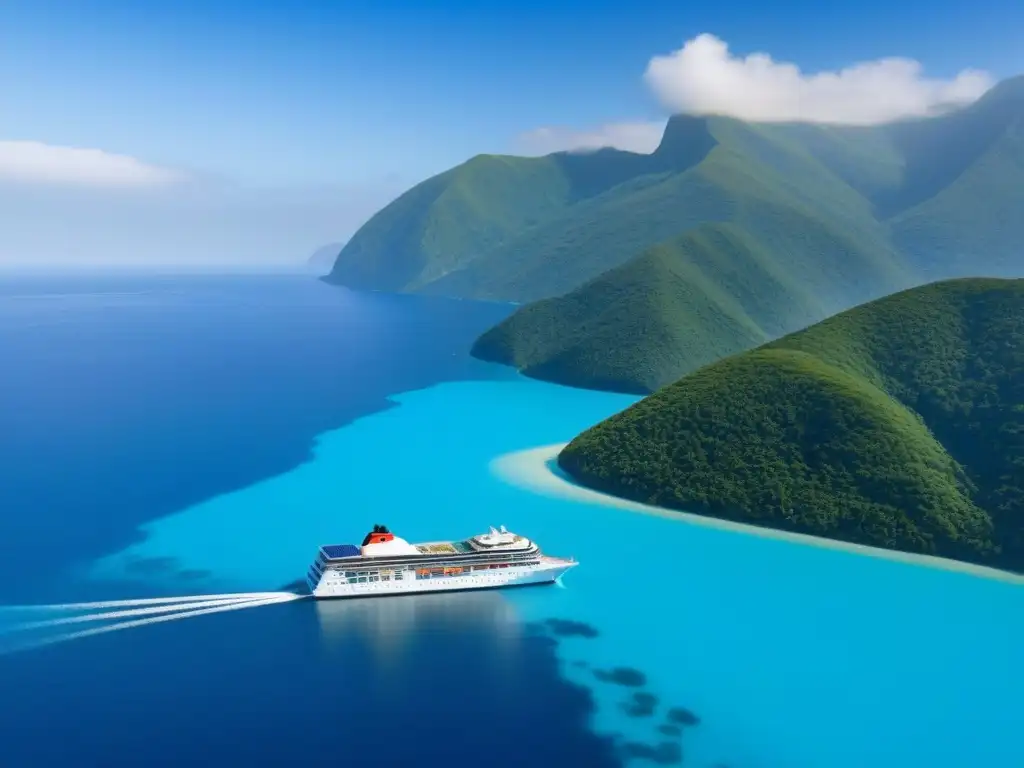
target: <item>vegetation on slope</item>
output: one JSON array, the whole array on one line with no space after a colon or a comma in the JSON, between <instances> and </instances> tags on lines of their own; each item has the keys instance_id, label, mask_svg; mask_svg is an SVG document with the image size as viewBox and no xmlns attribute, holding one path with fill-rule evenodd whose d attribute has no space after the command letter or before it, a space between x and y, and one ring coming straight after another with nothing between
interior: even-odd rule
<instances>
[{"instance_id":1,"label":"vegetation on slope","mask_svg":"<svg viewBox=\"0 0 1024 768\"><path fill-rule=\"evenodd\" d=\"M686 206L699 219L727 218L758 241L757 258L747 258L748 264L771 263L784 283L805 288L801 297L766 282L764 296L793 311L790 323L758 326L753 333L738 332L733 312L702 313L699 308L720 303L708 285L721 286L741 309L758 294L719 281L713 268L698 275L676 271L671 291L653 285L654 273L640 268L649 257L643 253L627 268L610 271L559 298L525 307L481 339L473 350L478 356L515 365L530 375L570 384L628 391L651 391L704 363L806 325L830 313L907 286L939 278L981 273L1010 276L1024 269L1024 93L1024 78L1003 83L972 107L938 119L911 121L879 129L822 127L806 125L754 126L719 119L711 125L718 146L688 174L667 179L661 186L692 185L695 176L708 182L702 205ZM538 284L542 275L562 288L609 253L626 251L624 237L634 230L616 213L604 208L588 230L596 243L579 266L579 246L565 251L573 270L556 269L558 258L549 252L529 278ZM643 213L631 217L647 235L661 232ZM454 275L453 279L487 267L486 259ZM519 275L524 273L523 260L507 259ZM608 306L609 296L623 297L616 305ZM883 223L875 214L893 217ZM625 202L639 204L633 194Z\"/></svg>"},{"instance_id":2,"label":"vegetation on slope","mask_svg":"<svg viewBox=\"0 0 1024 768\"><path fill-rule=\"evenodd\" d=\"M546 158L522 158L480 156L412 188L372 217L346 244L327 279L350 287L399 291L412 290L459 266L475 251L488 248L515 232L540 220L567 204L571 197L570 183L557 166Z\"/></svg>"},{"instance_id":3,"label":"vegetation on slope","mask_svg":"<svg viewBox=\"0 0 1024 768\"><path fill-rule=\"evenodd\" d=\"M905 182L892 196L879 199L880 209L893 209L889 221L895 242L927 278L974 275L1021 276L1024 265L1024 131L1024 76L1001 82L974 105L944 118L892 126L889 130L906 159Z\"/></svg>"},{"instance_id":4,"label":"vegetation on slope","mask_svg":"<svg viewBox=\"0 0 1024 768\"><path fill-rule=\"evenodd\" d=\"M562 210L543 223L526 230L425 288L429 292L478 298L529 301L565 294L604 272L621 265L646 249L708 222L733 222L743 225L752 236L777 230L773 217L788 208L842 234L858 248L875 290L860 299L879 295L897 286L886 282L897 271L884 227L874 219L869 203L817 160L785 140L782 134L729 119L680 117L670 120L660 147L650 158L649 169L668 169L643 174ZM711 148L705 154L689 152L680 157L675 154L696 140Z\"/></svg>"},{"instance_id":5,"label":"vegetation on slope","mask_svg":"<svg viewBox=\"0 0 1024 768\"><path fill-rule=\"evenodd\" d=\"M537 158L482 155L417 185L373 216L351 239L340 254L327 281L356 288L402 291L418 291L560 214L563 209L584 202L630 180L672 171L664 158L608 149L586 154L559 153ZM709 141L692 142L682 157L672 159L678 163L697 163L710 148ZM449 291L453 296L470 296Z\"/></svg>"},{"instance_id":6,"label":"vegetation on slope","mask_svg":"<svg viewBox=\"0 0 1024 768\"><path fill-rule=\"evenodd\" d=\"M595 279L566 296L532 303L481 337L473 347L475 357L513 365L529 375L575 386L646 394L709 362L754 346L825 316L826 311L809 286L793 280L784 247L773 251L731 224L706 224L672 241L653 247L639 257Z\"/></svg>"},{"instance_id":7,"label":"vegetation on slope","mask_svg":"<svg viewBox=\"0 0 1024 768\"><path fill-rule=\"evenodd\" d=\"M885 254L889 250L888 235L932 277L959 270L965 260L989 260L1006 271L1020 258L1021 217L1014 215L1024 203L1024 77L1004 81L971 107L938 117L870 128L805 125L758 125L722 118L673 117L657 151L649 156L607 149L591 153L557 153L540 159L482 155L414 187L369 220L343 251L329 279L355 287L441 293L454 296L525 301L561 295L656 244L706 222L733 221L744 197L764 197L776 203L802 206L827 223Z\"/></svg>"},{"instance_id":8,"label":"vegetation on slope","mask_svg":"<svg viewBox=\"0 0 1024 768\"><path fill-rule=\"evenodd\" d=\"M1024 570L1024 280L971 279L929 284L854 308L800 332L706 366L577 437L558 457L563 470L587 485L638 501L735 520L854 542Z\"/></svg>"},{"instance_id":9,"label":"vegetation on slope","mask_svg":"<svg viewBox=\"0 0 1024 768\"><path fill-rule=\"evenodd\" d=\"M749 124L726 118L676 117L670 120L659 148L651 156L608 150L591 153L557 153L543 158L479 157L415 187L371 219L342 251L328 280L360 288L423 292L460 297L533 302L479 341L474 350L483 358L514 364L533 376L592 387L648 391L715 357L746 348L853 305L923 282L964 275L1017 276L1024 264L1024 77L1003 81L973 106L938 117L875 127ZM787 321L772 326L749 315L756 293L721 281L716 262L770 272L766 291ZM702 241L711 226L727 223L734 237L758 242L741 260L729 247L715 256ZM688 253L703 252L707 268L687 266Z\"/></svg>"},{"instance_id":10,"label":"vegetation on slope","mask_svg":"<svg viewBox=\"0 0 1024 768\"><path fill-rule=\"evenodd\" d=\"M575 386L646 394L709 362L749 348L819 320L836 311L911 282L900 269L898 257L871 244L844 227L826 223L802 206L773 203L749 194L738 207L735 223L702 225L678 237L655 246L620 267L608 271L566 295L529 304L477 340L472 351L476 357L515 366L529 376Z\"/></svg>"}]
</instances>

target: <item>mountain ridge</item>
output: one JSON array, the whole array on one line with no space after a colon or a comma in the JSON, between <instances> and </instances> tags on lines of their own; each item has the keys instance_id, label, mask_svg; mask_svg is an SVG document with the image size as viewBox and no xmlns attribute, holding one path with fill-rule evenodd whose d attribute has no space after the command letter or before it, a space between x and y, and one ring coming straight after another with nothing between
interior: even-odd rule
<instances>
[{"instance_id":1,"label":"mountain ridge","mask_svg":"<svg viewBox=\"0 0 1024 768\"><path fill-rule=\"evenodd\" d=\"M490 360L525 360L529 375L601 388L614 379L628 391L650 391L686 373L686 354L677 355L680 367L672 371L663 365L668 357L641 343L632 351L599 348L599 334L579 346L587 328L603 327L609 316L599 304L610 279L630 279L633 311L660 327L724 301L709 288L717 278L706 274L670 297L650 284L643 290L635 281L645 270L619 270L657 247L675 248L684 234L708 225L730 223L758 242L775 269L792 270L814 290L820 310L804 315L808 323L864 301L937 279L975 274L1005 276L1019 275L1024 256L1024 76L1000 83L972 105L940 116L871 127L747 123L728 117L673 116L655 152L645 155L608 149L531 158L483 155L414 187L368 222L341 252L327 281L356 287L515 302L525 305L473 348ZM737 311L727 310L721 327L698 324L711 349L734 349ZM623 379L621 365L630 356L647 372ZM787 324L771 332L778 335L801 327ZM631 338L625 314L619 337ZM677 340L687 336L686 327L666 335ZM751 296L731 296L742 305ZM691 310L678 303L686 294ZM543 347L552 357L537 357Z\"/></svg>"}]
</instances>

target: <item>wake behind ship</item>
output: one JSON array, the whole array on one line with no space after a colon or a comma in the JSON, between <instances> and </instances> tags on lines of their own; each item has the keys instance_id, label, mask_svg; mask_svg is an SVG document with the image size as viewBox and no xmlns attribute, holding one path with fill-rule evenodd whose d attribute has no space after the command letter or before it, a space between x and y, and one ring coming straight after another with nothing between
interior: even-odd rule
<instances>
[{"instance_id":1,"label":"wake behind ship","mask_svg":"<svg viewBox=\"0 0 1024 768\"><path fill-rule=\"evenodd\" d=\"M504 526L462 541L445 541L411 544L391 533L386 526L376 525L359 546L348 544L322 546L306 578L314 598L337 598L508 587L524 585L553 583L566 571L577 564L576 560L546 556L533 541L506 530Z\"/></svg>"}]
</instances>

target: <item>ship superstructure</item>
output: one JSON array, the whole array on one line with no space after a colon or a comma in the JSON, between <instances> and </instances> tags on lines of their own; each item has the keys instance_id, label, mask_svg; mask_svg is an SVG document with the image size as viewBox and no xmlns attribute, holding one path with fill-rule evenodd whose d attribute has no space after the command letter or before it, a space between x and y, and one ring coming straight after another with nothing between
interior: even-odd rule
<instances>
[{"instance_id":1,"label":"ship superstructure","mask_svg":"<svg viewBox=\"0 0 1024 768\"><path fill-rule=\"evenodd\" d=\"M386 526L376 524L359 546L348 544L322 546L306 577L312 594L315 598L334 598L491 588L555 582L565 571L577 564L575 560L548 556L531 540L506 530L504 526L462 541L442 541L412 544L390 532Z\"/></svg>"}]
</instances>

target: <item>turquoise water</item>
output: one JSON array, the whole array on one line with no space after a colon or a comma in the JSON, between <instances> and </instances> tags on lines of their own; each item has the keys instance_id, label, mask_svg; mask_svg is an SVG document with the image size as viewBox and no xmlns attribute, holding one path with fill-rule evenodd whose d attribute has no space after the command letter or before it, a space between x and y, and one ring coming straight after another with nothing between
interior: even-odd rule
<instances>
[{"instance_id":1,"label":"turquoise water","mask_svg":"<svg viewBox=\"0 0 1024 768\"><path fill-rule=\"evenodd\" d=\"M1016 764L1024 650L1024 592L1020 585L687 523L533 492L495 473L495 461L524 449L558 443L633 402L632 398L552 387L466 357L473 338L511 311L505 306L340 291L303 278L40 278L0 284L0 542L0 766L245 764L276 766L301 764L450 765L456 744L463 754L487 754L491 768L524 764L616 767L623 755L698 768L960 767ZM270 595L301 578L319 543L357 540L376 522L412 540L467 536L501 523L537 539L551 553L580 559L561 587L358 601L280 601ZM150 604L40 609L16 605L179 597L168 614ZM665 721L674 707L701 718L679 736ZM212 610L185 596L230 593Z\"/></svg>"},{"instance_id":2,"label":"turquoise water","mask_svg":"<svg viewBox=\"0 0 1024 768\"><path fill-rule=\"evenodd\" d=\"M272 479L309 463L316 436L343 428L362 416L401 408L390 396L447 381L513 380L514 372L472 360L466 353L475 337L508 314L510 306L343 291L303 277L98 275L14 277L0 281L0 597L0 767L222 765L451 765L452 755L486 755L489 768L522 768L523 752L493 745L528 744L531 765L621 766L613 744L590 730L591 694L562 677L550 637L531 624L498 592L314 604L294 594L266 593L301 574L320 537L302 541L299 571L271 558L283 551L273 529L304 531L310 506L301 493L274 497ZM380 507L345 491L381 477L348 475L343 465L330 508L330 539L360 536ZM128 558L99 578L105 559L144 539L146 524L185 512L191 535L162 550L183 554ZM239 524L225 531L221 513L237 495L247 502ZM401 499L401 486L387 480L378 491ZM207 561L211 546L217 547L211 570L188 566ZM255 584L262 594L239 595L239 584ZM195 529L196 507L210 515Z\"/></svg>"},{"instance_id":3,"label":"turquoise water","mask_svg":"<svg viewBox=\"0 0 1024 768\"><path fill-rule=\"evenodd\" d=\"M1015 584L636 514L609 507L538 495L503 481L489 467L494 459L512 451L559 442L633 402L633 398L573 390L523 379L444 383L395 396L399 407L368 415L318 437L312 459L288 471L144 525L144 539L95 563L81 576L98 581L136 573L138 562L172 562L176 565L151 577L180 587L182 573L202 574L195 591L273 590L301 578L319 543L356 540L367 526L381 521L409 540L462 537L501 524L535 538L552 554L576 556L581 562L558 588L501 592L518 623L558 619L581 623L585 632L567 632L555 646L564 676L594 691L593 729L648 746L674 741L658 733L669 707L685 707L702 720L683 735L684 763L707 766L827 766L831 768L1010 765L1017 759L1024 663L1024 590ZM629 711L623 706L637 689L658 697L654 713ZM639 672L636 689L607 679L602 673L619 667ZM333 609L303 601L287 610L316 612L323 624Z\"/></svg>"}]
</instances>

